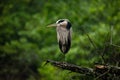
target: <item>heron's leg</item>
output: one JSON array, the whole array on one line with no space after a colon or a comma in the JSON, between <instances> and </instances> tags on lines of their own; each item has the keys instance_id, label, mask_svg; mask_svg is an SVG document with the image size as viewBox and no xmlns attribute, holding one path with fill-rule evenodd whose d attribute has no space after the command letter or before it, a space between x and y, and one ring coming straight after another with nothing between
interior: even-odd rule
<instances>
[{"instance_id":1,"label":"heron's leg","mask_svg":"<svg viewBox=\"0 0 120 80\"><path fill-rule=\"evenodd\" d=\"M65 54L63 54L62 63L65 63L66 58L65 60Z\"/></svg>"},{"instance_id":2,"label":"heron's leg","mask_svg":"<svg viewBox=\"0 0 120 80\"><path fill-rule=\"evenodd\" d=\"M65 60L65 53L64 55L64 62Z\"/></svg>"},{"instance_id":3,"label":"heron's leg","mask_svg":"<svg viewBox=\"0 0 120 80\"><path fill-rule=\"evenodd\" d=\"M66 55L64 53L64 60L66 63Z\"/></svg>"}]
</instances>

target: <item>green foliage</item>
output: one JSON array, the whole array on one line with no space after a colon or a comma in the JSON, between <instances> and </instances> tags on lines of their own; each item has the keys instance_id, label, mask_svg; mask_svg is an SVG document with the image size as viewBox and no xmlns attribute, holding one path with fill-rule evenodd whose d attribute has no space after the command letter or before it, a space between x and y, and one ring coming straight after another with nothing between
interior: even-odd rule
<instances>
[{"instance_id":1,"label":"green foliage","mask_svg":"<svg viewBox=\"0 0 120 80\"><path fill-rule=\"evenodd\" d=\"M42 66L43 63L48 59L63 61L63 56L59 50L57 42L55 29L47 28L46 26L51 23L52 23L61 18L66 18L70 20L72 24L73 29L72 44L71 49L66 56L66 61L75 64L89 67L94 65L94 63L98 62L103 63L102 59L101 58L101 54L104 53L105 62L111 64L116 65L117 63L120 67L119 61L120 62L119 58L120 56L120 49L118 45L120 44L120 40L119 36L120 32L120 0L108 0L110 1L104 0L72 0L74 1L66 0L61 0L57 1L53 0L15 0L17 1L11 0L8 1L7 0L1 1L0 2L0 10L1 8L0 17L0 79L4 80L5 79L9 78L9 80L37 80L35 79L42 80L77 80L82 79L82 80L86 79L80 76L76 77L77 73L74 73L68 74L68 71L66 71L60 70L50 65ZM96 49L93 45L86 34L88 34L94 43L96 47ZM111 35L110 29L112 25L113 27L112 33ZM112 34L112 45L110 39L110 38ZM91 80L93 79L89 78L87 78Z\"/></svg>"}]
</instances>

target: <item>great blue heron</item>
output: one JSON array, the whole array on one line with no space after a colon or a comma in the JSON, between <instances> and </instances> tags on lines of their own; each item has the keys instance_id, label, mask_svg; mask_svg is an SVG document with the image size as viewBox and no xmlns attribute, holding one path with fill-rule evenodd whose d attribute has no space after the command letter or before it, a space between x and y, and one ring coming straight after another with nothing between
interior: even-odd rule
<instances>
[{"instance_id":1,"label":"great blue heron","mask_svg":"<svg viewBox=\"0 0 120 80\"><path fill-rule=\"evenodd\" d=\"M57 34L57 38L59 45L60 51L61 49L62 53L66 54L69 50L71 45L71 41L72 29L70 21L67 19L58 19L60 20L56 21L56 23L49 25L47 26L50 27L56 27Z\"/></svg>"}]
</instances>

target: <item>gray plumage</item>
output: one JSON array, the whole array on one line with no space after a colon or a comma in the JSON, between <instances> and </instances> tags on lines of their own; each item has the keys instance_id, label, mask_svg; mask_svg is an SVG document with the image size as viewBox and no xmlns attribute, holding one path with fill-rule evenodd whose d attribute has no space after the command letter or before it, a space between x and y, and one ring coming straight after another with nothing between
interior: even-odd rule
<instances>
[{"instance_id":1,"label":"gray plumage","mask_svg":"<svg viewBox=\"0 0 120 80\"><path fill-rule=\"evenodd\" d=\"M71 44L71 36L72 32L71 23L66 19L63 19L59 20L56 22L57 26L56 30L57 32L57 37L59 45L60 50L65 54L69 51Z\"/></svg>"},{"instance_id":2,"label":"gray plumage","mask_svg":"<svg viewBox=\"0 0 120 80\"><path fill-rule=\"evenodd\" d=\"M71 46L71 42L72 30L71 24L68 19L61 19L59 20L55 23L47 26L50 27L56 27L57 37L57 38L59 45L60 50L65 54L68 52Z\"/></svg>"}]
</instances>

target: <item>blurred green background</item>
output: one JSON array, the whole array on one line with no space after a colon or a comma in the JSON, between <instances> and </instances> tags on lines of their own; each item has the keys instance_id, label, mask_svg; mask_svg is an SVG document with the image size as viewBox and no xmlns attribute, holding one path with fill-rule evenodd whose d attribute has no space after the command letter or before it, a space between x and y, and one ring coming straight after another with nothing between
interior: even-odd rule
<instances>
[{"instance_id":1,"label":"blurred green background","mask_svg":"<svg viewBox=\"0 0 120 80\"><path fill-rule=\"evenodd\" d=\"M66 60L67 62L86 67L93 67L94 63L102 63L104 62L100 55L104 54L105 62L105 63L120 66L119 61L120 63L119 57L120 59L120 47L117 45L120 45L120 0L1 0L0 3L0 80L87 80L93 80L93 77L87 77L84 75L79 75L81 74L71 72L66 70L62 70L52 66L48 64L44 66L45 61L49 59L50 59L58 61L63 61L63 56L60 51L57 43L56 30L55 28L48 28L46 27L47 25L55 22L59 19L67 18L71 21L73 30L72 41L72 45L70 50L66 56ZM93 46L90 41L86 34L88 34L94 43L96 47ZM113 28L111 31L111 27Z\"/></svg>"}]
</instances>

